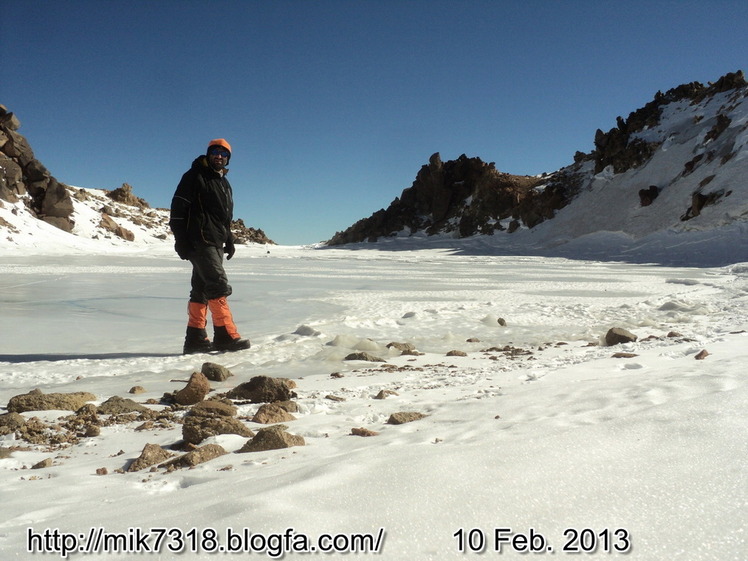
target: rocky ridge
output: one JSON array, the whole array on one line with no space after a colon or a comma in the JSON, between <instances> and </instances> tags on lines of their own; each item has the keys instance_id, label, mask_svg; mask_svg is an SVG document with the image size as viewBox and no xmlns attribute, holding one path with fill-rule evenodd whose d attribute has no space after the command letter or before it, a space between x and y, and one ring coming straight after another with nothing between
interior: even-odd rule
<instances>
[{"instance_id":1,"label":"rocky ridge","mask_svg":"<svg viewBox=\"0 0 748 561\"><path fill-rule=\"evenodd\" d=\"M662 217L673 222L689 220L699 215L704 206L719 204L731 190L710 185L716 174L714 168L737 168L741 159L734 156L745 146L740 140L747 125L741 115L748 88L743 72L737 71L707 85L693 82L656 94L652 102L631 113L627 119L617 117L617 126L607 132L596 131L592 153L576 152L573 164L555 172L538 176L518 176L498 171L494 164L464 155L444 163L436 152L419 171L411 187L405 189L389 206L335 234L326 244L333 245L376 241L384 238L439 234L459 238L503 232L510 234L522 228L530 229L556 217L558 211L571 204L578 204L579 194L592 190L598 180L619 176L631 200L642 207L650 205L664 189L684 191L682 207L675 215ZM657 153L666 149L671 142L684 144L696 138L690 151L674 177L664 178L659 170L651 170L652 179L644 184L649 164ZM691 107L692 120L665 117L669 106L686 114L685 107ZM693 177L699 177L698 184L692 185ZM700 174L693 174L700 167Z\"/></svg>"}]
</instances>

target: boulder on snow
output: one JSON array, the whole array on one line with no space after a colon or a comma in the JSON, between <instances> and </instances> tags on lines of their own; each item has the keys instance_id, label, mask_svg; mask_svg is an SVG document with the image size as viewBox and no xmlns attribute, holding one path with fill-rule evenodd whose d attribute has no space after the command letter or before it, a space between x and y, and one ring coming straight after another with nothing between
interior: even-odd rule
<instances>
[{"instance_id":1,"label":"boulder on snow","mask_svg":"<svg viewBox=\"0 0 748 561\"><path fill-rule=\"evenodd\" d=\"M233 417L222 415L196 415L188 414L184 419L182 430L183 439L190 444L197 444L210 437L225 434L235 434L246 437L252 437L255 433L248 428L240 421Z\"/></svg>"},{"instance_id":2,"label":"boulder on snow","mask_svg":"<svg viewBox=\"0 0 748 561\"><path fill-rule=\"evenodd\" d=\"M638 338L637 336L625 329L621 328L611 328L605 336L605 341L608 346L612 346L631 342L635 342Z\"/></svg>"},{"instance_id":3,"label":"boulder on snow","mask_svg":"<svg viewBox=\"0 0 748 561\"><path fill-rule=\"evenodd\" d=\"M391 414L391 415L386 424L392 424L396 425L403 424L416 421L422 419L426 417L426 415L418 412L399 412Z\"/></svg>"},{"instance_id":4,"label":"boulder on snow","mask_svg":"<svg viewBox=\"0 0 748 561\"><path fill-rule=\"evenodd\" d=\"M173 469L187 467L193 467L221 456L227 454L227 451L219 445L215 444L207 444L188 453L168 461L158 466Z\"/></svg>"},{"instance_id":5,"label":"boulder on snow","mask_svg":"<svg viewBox=\"0 0 748 561\"><path fill-rule=\"evenodd\" d=\"M186 386L174 394L174 399L177 404L182 405L193 405L203 400L211 390L209 382L205 375L200 372L193 372Z\"/></svg>"},{"instance_id":6,"label":"boulder on snow","mask_svg":"<svg viewBox=\"0 0 748 561\"><path fill-rule=\"evenodd\" d=\"M266 403L261 406L253 417L252 422L263 424L273 424L287 422L296 420L296 418L282 406L277 403Z\"/></svg>"},{"instance_id":7,"label":"boulder on snow","mask_svg":"<svg viewBox=\"0 0 748 561\"><path fill-rule=\"evenodd\" d=\"M96 399L96 396L88 392L56 393L44 394L38 388L28 393L15 396L10 399L6 408L10 412L20 413L30 411L57 410L63 410L76 411L88 402Z\"/></svg>"},{"instance_id":8,"label":"boulder on snow","mask_svg":"<svg viewBox=\"0 0 748 561\"><path fill-rule=\"evenodd\" d=\"M290 434L286 431L289 427L279 424L260 429L252 440L249 441L237 452L242 453L281 449L296 446L304 446L305 442L304 438L300 436Z\"/></svg>"},{"instance_id":9,"label":"boulder on snow","mask_svg":"<svg viewBox=\"0 0 748 561\"><path fill-rule=\"evenodd\" d=\"M228 368L216 363L208 362L202 363L201 372L208 380L219 382L224 381L233 375Z\"/></svg>"},{"instance_id":10,"label":"boulder on snow","mask_svg":"<svg viewBox=\"0 0 748 561\"><path fill-rule=\"evenodd\" d=\"M139 457L132 462L127 469L128 472L132 472L139 471L148 467L164 462L175 455L156 444L146 444Z\"/></svg>"},{"instance_id":11,"label":"boulder on snow","mask_svg":"<svg viewBox=\"0 0 748 561\"><path fill-rule=\"evenodd\" d=\"M105 415L116 415L132 413L153 413L152 410L130 399L117 396L112 396L97 408L97 413Z\"/></svg>"},{"instance_id":12,"label":"boulder on snow","mask_svg":"<svg viewBox=\"0 0 748 561\"><path fill-rule=\"evenodd\" d=\"M277 401L287 401L296 395L290 391L288 382L284 379L274 378L266 376L257 376L250 379L250 381L239 385L227 393L227 398L235 400L246 400L252 403L271 403Z\"/></svg>"}]
</instances>

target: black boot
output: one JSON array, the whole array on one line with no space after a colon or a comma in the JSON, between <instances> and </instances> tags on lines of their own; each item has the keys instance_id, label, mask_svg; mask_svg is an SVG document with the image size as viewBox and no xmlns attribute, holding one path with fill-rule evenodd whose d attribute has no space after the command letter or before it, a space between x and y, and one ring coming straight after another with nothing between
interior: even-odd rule
<instances>
[{"instance_id":1,"label":"black boot","mask_svg":"<svg viewBox=\"0 0 748 561\"><path fill-rule=\"evenodd\" d=\"M215 350L222 351L231 352L249 349L251 345L250 341L239 337L233 338L229 335L225 326L214 326L214 339L213 346Z\"/></svg>"},{"instance_id":2,"label":"black boot","mask_svg":"<svg viewBox=\"0 0 748 561\"><path fill-rule=\"evenodd\" d=\"M214 346L208 338L206 330L193 327L187 327L186 335L183 350L183 354L188 354L207 353L215 350Z\"/></svg>"}]
</instances>

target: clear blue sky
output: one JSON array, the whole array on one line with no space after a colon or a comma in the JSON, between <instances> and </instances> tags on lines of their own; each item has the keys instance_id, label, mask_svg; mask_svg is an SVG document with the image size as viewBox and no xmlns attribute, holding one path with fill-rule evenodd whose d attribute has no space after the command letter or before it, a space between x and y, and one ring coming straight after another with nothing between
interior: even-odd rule
<instances>
[{"instance_id":1,"label":"clear blue sky","mask_svg":"<svg viewBox=\"0 0 748 561\"><path fill-rule=\"evenodd\" d=\"M62 182L83 187L113 189L126 182L153 206L168 207L178 179L211 138L224 137L233 145L230 179L235 192L236 215L283 245L318 242L385 207L407 187L432 153L439 151L444 161L464 154L495 162L499 170L516 174L551 172L571 163L575 152L592 150L595 130L607 130L652 99L654 94L693 80L705 83L748 66L748 2L723 0L646 1L476 0L153 1L137 0L65 1L3 0L0 15L0 102L17 115L37 158Z\"/></svg>"}]
</instances>

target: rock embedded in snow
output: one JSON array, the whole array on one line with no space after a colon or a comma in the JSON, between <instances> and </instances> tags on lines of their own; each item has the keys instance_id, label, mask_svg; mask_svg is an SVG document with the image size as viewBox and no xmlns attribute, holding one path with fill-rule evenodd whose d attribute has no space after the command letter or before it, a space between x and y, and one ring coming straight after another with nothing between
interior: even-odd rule
<instances>
[{"instance_id":1,"label":"rock embedded in snow","mask_svg":"<svg viewBox=\"0 0 748 561\"><path fill-rule=\"evenodd\" d=\"M607 333L605 337L606 344L610 346L627 343L634 342L639 338L637 336L625 329L621 328L611 328Z\"/></svg>"},{"instance_id":2,"label":"rock embedded in snow","mask_svg":"<svg viewBox=\"0 0 748 561\"><path fill-rule=\"evenodd\" d=\"M707 350L705 349L696 354L694 358L697 360L704 360L709 354Z\"/></svg>"},{"instance_id":3,"label":"rock embedded in snow","mask_svg":"<svg viewBox=\"0 0 748 561\"><path fill-rule=\"evenodd\" d=\"M272 424L293 421L297 419L287 411L284 407L277 403L266 403L260 407L252 419L252 422L263 424Z\"/></svg>"},{"instance_id":4,"label":"rock embedded in snow","mask_svg":"<svg viewBox=\"0 0 748 561\"><path fill-rule=\"evenodd\" d=\"M269 426L259 430L254 438L246 443L242 448L238 450L238 453L244 453L286 448L296 446L305 446L305 441L303 437L286 432L288 427L281 424Z\"/></svg>"},{"instance_id":5,"label":"rock embedded in snow","mask_svg":"<svg viewBox=\"0 0 748 561\"><path fill-rule=\"evenodd\" d=\"M400 351L401 353L405 353L407 351L415 351L415 346L410 343L391 342L386 345L387 348L393 348Z\"/></svg>"},{"instance_id":6,"label":"rock embedded in snow","mask_svg":"<svg viewBox=\"0 0 748 561\"><path fill-rule=\"evenodd\" d=\"M188 414L190 416L218 416L235 417L238 411L234 405L226 401L212 400L203 401L192 407Z\"/></svg>"},{"instance_id":7,"label":"rock embedded in snow","mask_svg":"<svg viewBox=\"0 0 748 561\"><path fill-rule=\"evenodd\" d=\"M47 468L52 467L53 463L53 462L52 458L47 458L35 464L30 468L33 469L43 469Z\"/></svg>"},{"instance_id":8,"label":"rock embedded in snow","mask_svg":"<svg viewBox=\"0 0 748 561\"><path fill-rule=\"evenodd\" d=\"M145 445L139 457L132 462L127 469L128 472L133 472L141 470L163 462L164 462L175 455L158 445L149 443Z\"/></svg>"},{"instance_id":9,"label":"rock embedded in snow","mask_svg":"<svg viewBox=\"0 0 748 561\"><path fill-rule=\"evenodd\" d=\"M150 414L154 412L152 410L130 399L117 396L112 396L97 408L97 413L105 415L118 415L136 412Z\"/></svg>"},{"instance_id":10,"label":"rock embedded in snow","mask_svg":"<svg viewBox=\"0 0 748 561\"><path fill-rule=\"evenodd\" d=\"M386 362L386 360L376 356L364 351L352 353L346 356L343 360L350 361L355 361L355 360L371 362Z\"/></svg>"},{"instance_id":11,"label":"rock embedded in snow","mask_svg":"<svg viewBox=\"0 0 748 561\"><path fill-rule=\"evenodd\" d=\"M10 412L20 413L30 411L59 410L63 410L76 411L82 407L88 402L96 399L96 396L88 392L56 393L44 394L38 388L28 393L12 397L8 402L7 409Z\"/></svg>"},{"instance_id":12,"label":"rock embedded in snow","mask_svg":"<svg viewBox=\"0 0 748 561\"><path fill-rule=\"evenodd\" d=\"M418 412L399 412L391 414L386 424L391 424L395 425L404 424L420 420L426 417L426 415Z\"/></svg>"},{"instance_id":13,"label":"rock embedded in snow","mask_svg":"<svg viewBox=\"0 0 748 561\"><path fill-rule=\"evenodd\" d=\"M228 453L222 446L215 444L208 444L203 446L167 462L159 465L159 467L171 468L193 467L202 463L209 461Z\"/></svg>"},{"instance_id":14,"label":"rock embedded in snow","mask_svg":"<svg viewBox=\"0 0 748 561\"><path fill-rule=\"evenodd\" d=\"M17 412L11 412L0 415L0 435L8 434L22 428L26 422L25 418Z\"/></svg>"},{"instance_id":15,"label":"rock embedded in snow","mask_svg":"<svg viewBox=\"0 0 748 561\"><path fill-rule=\"evenodd\" d=\"M380 433L361 427L359 428L351 428L351 435L356 436L367 437L376 436Z\"/></svg>"},{"instance_id":16,"label":"rock embedded in snow","mask_svg":"<svg viewBox=\"0 0 748 561\"><path fill-rule=\"evenodd\" d=\"M321 333L313 328L307 325L300 325L293 333L297 335L311 337L315 337L321 335Z\"/></svg>"},{"instance_id":17,"label":"rock embedded in snow","mask_svg":"<svg viewBox=\"0 0 748 561\"><path fill-rule=\"evenodd\" d=\"M467 353L463 351L459 350L451 350L445 355L448 356L454 357L452 356L466 357Z\"/></svg>"},{"instance_id":18,"label":"rock embedded in snow","mask_svg":"<svg viewBox=\"0 0 748 561\"><path fill-rule=\"evenodd\" d=\"M209 380L219 382L224 381L233 375L229 369L219 364L210 362L204 362L201 368L201 373Z\"/></svg>"},{"instance_id":19,"label":"rock embedded in snow","mask_svg":"<svg viewBox=\"0 0 748 561\"><path fill-rule=\"evenodd\" d=\"M250 379L249 382L243 383L229 391L226 396L230 399L237 400L246 400L252 403L270 403L278 401L287 401L296 396L290 390L287 381L282 379L265 376L257 376Z\"/></svg>"},{"instance_id":20,"label":"rock embedded in snow","mask_svg":"<svg viewBox=\"0 0 748 561\"><path fill-rule=\"evenodd\" d=\"M225 434L234 434L246 437L252 437L255 433L248 428L240 421L232 417L219 414L214 415L196 414L189 414L184 417L184 422L182 426L182 435L184 440L191 444L197 444L210 437Z\"/></svg>"},{"instance_id":21,"label":"rock embedded in snow","mask_svg":"<svg viewBox=\"0 0 748 561\"><path fill-rule=\"evenodd\" d=\"M211 390L210 385L208 380L205 375L200 372L193 372L186 386L174 394L174 398L177 404L182 405L193 405L203 400Z\"/></svg>"}]
</instances>

